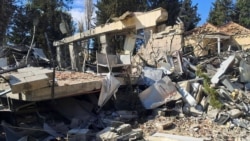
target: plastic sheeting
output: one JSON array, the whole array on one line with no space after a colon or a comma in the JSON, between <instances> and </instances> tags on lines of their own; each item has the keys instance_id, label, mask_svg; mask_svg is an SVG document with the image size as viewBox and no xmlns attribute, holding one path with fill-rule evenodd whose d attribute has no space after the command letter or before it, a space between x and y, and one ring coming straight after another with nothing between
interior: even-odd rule
<instances>
[{"instance_id":1,"label":"plastic sheeting","mask_svg":"<svg viewBox=\"0 0 250 141\"><path fill-rule=\"evenodd\" d=\"M146 109L153 109L164 104L169 101L173 99L177 93L176 87L175 86L172 82L168 76L166 76L160 80L153 85L148 88L139 94L139 97L143 105Z\"/></svg>"},{"instance_id":2,"label":"plastic sheeting","mask_svg":"<svg viewBox=\"0 0 250 141\"><path fill-rule=\"evenodd\" d=\"M143 73L142 80L139 81L139 84L144 85L150 86L154 84L156 82L160 80L161 80L163 73L164 72L160 69L157 69L148 67L144 67L143 71L142 69Z\"/></svg>"},{"instance_id":3,"label":"plastic sheeting","mask_svg":"<svg viewBox=\"0 0 250 141\"><path fill-rule=\"evenodd\" d=\"M33 53L35 57L43 60L49 62L49 58L48 60L44 53L42 49L37 48L33 48Z\"/></svg>"},{"instance_id":4,"label":"plastic sheeting","mask_svg":"<svg viewBox=\"0 0 250 141\"><path fill-rule=\"evenodd\" d=\"M118 80L113 76L112 75L111 73L108 73L106 77L103 79L101 91L98 102L98 106L102 107L111 97L113 94L114 96L117 91L120 85L120 81Z\"/></svg>"}]
</instances>

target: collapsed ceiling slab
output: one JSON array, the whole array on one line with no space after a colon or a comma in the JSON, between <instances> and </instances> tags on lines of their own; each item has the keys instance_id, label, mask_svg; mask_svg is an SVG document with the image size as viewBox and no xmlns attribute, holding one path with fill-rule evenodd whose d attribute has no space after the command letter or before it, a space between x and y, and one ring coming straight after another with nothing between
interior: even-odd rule
<instances>
[{"instance_id":1,"label":"collapsed ceiling slab","mask_svg":"<svg viewBox=\"0 0 250 141\"><path fill-rule=\"evenodd\" d=\"M54 47L55 46L59 46L65 44L66 44L80 40L84 40L101 34L114 32L131 29L138 29L154 27L160 22L165 21L167 20L168 14L166 10L162 8L157 8L157 9L143 13L127 13L127 12L115 21L111 23L103 24L105 25L98 26L94 28L81 33L78 33L72 36L64 38L61 40L53 42Z\"/></svg>"}]
</instances>

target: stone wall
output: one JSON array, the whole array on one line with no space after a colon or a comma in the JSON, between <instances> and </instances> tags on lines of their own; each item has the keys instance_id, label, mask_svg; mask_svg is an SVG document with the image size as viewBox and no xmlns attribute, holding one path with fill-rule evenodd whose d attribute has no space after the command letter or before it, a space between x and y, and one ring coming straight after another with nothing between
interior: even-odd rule
<instances>
[{"instance_id":1,"label":"stone wall","mask_svg":"<svg viewBox=\"0 0 250 141\"><path fill-rule=\"evenodd\" d=\"M154 67L159 67L159 64L158 64L161 60L165 58L166 54L171 54L176 51L181 49L183 45L183 40L182 35L183 31L183 27L182 23L177 25L164 27L165 26L159 26L161 27L156 30L162 29L164 29L163 30L157 33L152 33L151 31L151 34L148 40L145 45L140 48L135 56L132 57L132 74L140 74L143 67L146 65Z\"/></svg>"}]
</instances>

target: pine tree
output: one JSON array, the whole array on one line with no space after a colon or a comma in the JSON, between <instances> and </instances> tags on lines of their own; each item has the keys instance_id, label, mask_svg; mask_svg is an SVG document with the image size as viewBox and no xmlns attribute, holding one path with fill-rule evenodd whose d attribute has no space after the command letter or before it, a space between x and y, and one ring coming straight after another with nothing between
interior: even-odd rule
<instances>
[{"instance_id":1,"label":"pine tree","mask_svg":"<svg viewBox=\"0 0 250 141\"><path fill-rule=\"evenodd\" d=\"M146 5L150 8L147 8L151 10L159 7L161 7L167 10L168 14L168 20L166 21L165 22L166 25L172 25L176 24L177 16L178 18L180 10L181 2L180 4L179 0L147 0L148 5Z\"/></svg>"},{"instance_id":2,"label":"pine tree","mask_svg":"<svg viewBox=\"0 0 250 141\"><path fill-rule=\"evenodd\" d=\"M217 26L220 26L229 22L233 20L233 18L232 18L234 14L234 8L232 0L216 0L213 4L212 2L213 7L210 11L208 21L209 22Z\"/></svg>"},{"instance_id":3,"label":"pine tree","mask_svg":"<svg viewBox=\"0 0 250 141\"><path fill-rule=\"evenodd\" d=\"M46 32L51 42L55 40L57 40L61 39L66 36L60 31L60 26L59 28L60 23L65 22L68 27L68 34L66 35L72 35L74 30L73 26L73 22L71 20L71 15L66 12L67 8L65 4L60 0L32 0L26 5L22 7L24 8L19 8L19 11L15 12L15 16L14 17L12 26L12 30L9 35L10 35L10 41L14 43L19 44L26 38L27 38L24 43L30 45L31 41L31 36L35 35L34 44L35 42L37 46L38 47L43 48L46 54L47 53L48 55L48 49L49 51L45 37L45 32ZM34 34L33 30L35 29L35 34ZM37 28L34 28L34 24L35 26Z\"/></svg>"},{"instance_id":4,"label":"pine tree","mask_svg":"<svg viewBox=\"0 0 250 141\"><path fill-rule=\"evenodd\" d=\"M13 13L15 9L14 2L16 1L12 0L0 0L0 47L3 43L4 44L7 30Z\"/></svg>"},{"instance_id":5,"label":"pine tree","mask_svg":"<svg viewBox=\"0 0 250 141\"><path fill-rule=\"evenodd\" d=\"M97 10L96 12L97 18L97 25L104 24L107 22L109 22L111 18L120 16L127 11L135 12L136 11L145 11L146 7L146 0L109 0L101 0L97 2L96 6Z\"/></svg>"},{"instance_id":6,"label":"pine tree","mask_svg":"<svg viewBox=\"0 0 250 141\"><path fill-rule=\"evenodd\" d=\"M243 26L247 28L250 28L250 8L249 10L250 5L250 1L248 0L237 0L236 5L236 10L235 12L237 16L236 17L236 22Z\"/></svg>"},{"instance_id":7,"label":"pine tree","mask_svg":"<svg viewBox=\"0 0 250 141\"><path fill-rule=\"evenodd\" d=\"M10 29L11 29L8 34L9 42L16 44L29 45L31 40L31 31L32 23L29 16L32 13L28 13L28 8L26 6L22 6L22 5L18 7L17 7L14 14L11 22Z\"/></svg>"},{"instance_id":8,"label":"pine tree","mask_svg":"<svg viewBox=\"0 0 250 141\"><path fill-rule=\"evenodd\" d=\"M191 29L195 28L199 21L200 21L200 17L197 13L198 8L197 5L197 4L193 6L192 5L192 1L190 0L185 0L181 2L182 4L181 8L180 6L180 11L179 16L182 21L184 24L185 31L191 30Z\"/></svg>"}]
</instances>

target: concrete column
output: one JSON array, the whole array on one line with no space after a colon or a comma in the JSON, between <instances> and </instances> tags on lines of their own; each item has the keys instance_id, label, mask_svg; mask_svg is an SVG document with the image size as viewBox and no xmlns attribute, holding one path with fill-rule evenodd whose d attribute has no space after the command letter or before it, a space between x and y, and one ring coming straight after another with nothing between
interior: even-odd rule
<instances>
[{"instance_id":1,"label":"concrete column","mask_svg":"<svg viewBox=\"0 0 250 141\"><path fill-rule=\"evenodd\" d=\"M220 45L221 41L221 40L218 36L217 41L217 46L218 54L220 54L220 53L221 45L220 47L221 43Z\"/></svg>"},{"instance_id":2,"label":"concrete column","mask_svg":"<svg viewBox=\"0 0 250 141\"><path fill-rule=\"evenodd\" d=\"M124 48L125 54L131 54L133 51L135 47L136 38L134 34L127 34L126 37L124 45Z\"/></svg>"},{"instance_id":3,"label":"concrete column","mask_svg":"<svg viewBox=\"0 0 250 141\"><path fill-rule=\"evenodd\" d=\"M56 57L58 64L59 68L62 68L61 55L61 46L57 46L56 49L56 53L57 53Z\"/></svg>"},{"instance_id":4,"label":"concrete column","mask_svg":"<svg viewBox=\"0 0 250 141\"><path fill-rule=\"evenodd\" d=\"M103 35L100 35L100 39L101 49L101 53L107 54L105 53L107 53L108 45L107 36L105 34L101 34Z\"/></svg>"},{"instance_id":5,"label":"concrete column","mask_svg":"<svg viewBox=\"0 0 250 141\"><path fill-rule=\"evenodd\" d=\"M78 51L78 45L77 47L76 43L70 43L69 46L69 51L70 55L71 65L72 70L76 70L76 71L80 70L79 60Z\"/></svg>"}]
</instances>

